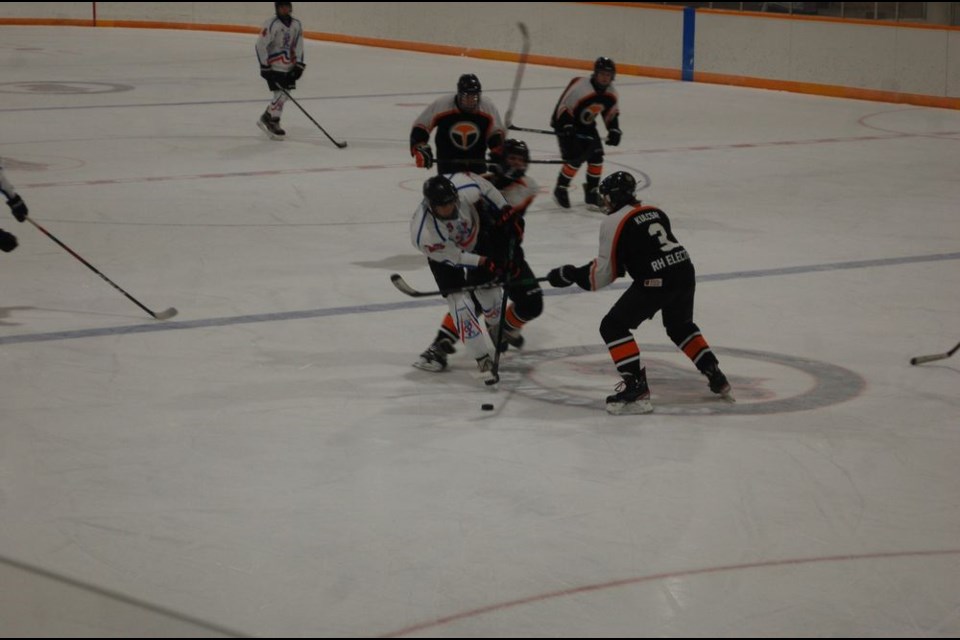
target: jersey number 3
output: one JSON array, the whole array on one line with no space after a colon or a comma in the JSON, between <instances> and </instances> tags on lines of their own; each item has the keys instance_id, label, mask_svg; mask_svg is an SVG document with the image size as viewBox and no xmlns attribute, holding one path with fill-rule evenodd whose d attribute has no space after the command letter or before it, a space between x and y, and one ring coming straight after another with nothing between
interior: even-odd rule
<instances>
[{"instance_id":1,"label":"jersey number 3","mask_svg":"<svg viewBox=\"0 0 960 640\"><path fill-rule=\"evenodd\" d=\"M660 223L653 223L648 228L648 233L656 238L660 245L661 252L666 253L681 246L680 244L670 241L666 230Z\"/></svg>"}]
</instances>

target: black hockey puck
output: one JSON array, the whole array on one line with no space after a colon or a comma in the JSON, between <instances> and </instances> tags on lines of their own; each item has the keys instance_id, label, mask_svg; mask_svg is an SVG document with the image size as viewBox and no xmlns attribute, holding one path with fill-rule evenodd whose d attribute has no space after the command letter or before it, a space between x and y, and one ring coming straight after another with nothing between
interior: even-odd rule
<instances>
[{"instance_id":1,"label":"black hockey puck","mask_svg":"<svg viewBox=\"0 0 960 640\"><path fill-rule=\"evenodd\" d=\"M486 404L482 404L481 409L484 411L493 411L495 407L494 406L493 404L485 403Z\"/></svg>"}]
</instances>

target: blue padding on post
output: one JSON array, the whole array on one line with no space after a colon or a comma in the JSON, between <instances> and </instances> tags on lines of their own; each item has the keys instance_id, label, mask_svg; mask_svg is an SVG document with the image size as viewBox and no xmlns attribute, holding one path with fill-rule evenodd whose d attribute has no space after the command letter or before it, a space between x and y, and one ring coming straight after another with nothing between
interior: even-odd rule
<instances>
[{"instance_id":1,"label":"blue padding on post","mask_svg":"<svg viewBox=\"0 0 960 640\"><path fill-rule=\"evenodd\" d=\"M682 78L683 81L693 81L694 77L695 35L695 19L696 11L694 7L685 7L683 13Z\"/></svg>"}]
</instances>

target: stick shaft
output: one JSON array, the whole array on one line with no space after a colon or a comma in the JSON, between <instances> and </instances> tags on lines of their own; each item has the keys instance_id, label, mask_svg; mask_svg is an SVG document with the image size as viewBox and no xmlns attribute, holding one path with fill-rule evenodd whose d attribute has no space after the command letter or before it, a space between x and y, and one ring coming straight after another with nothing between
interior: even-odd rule
<instances>
[{"instance_id":1,"label":"stick shaft","mask_svg":"<svg viewBox=\"0 0 960 640\"><path fill-rule=\"evenodd\" d=\"M158 318L157 314L144 305L122 288L106 276L95 267L74 251L33 219L28 217L27 220L67 252L99 276L105 281L125 296L143 310L156 319Z\"/></svg>"},{"instance_id":2,"label":"stick shaft","mask_svg":"<svg viewBox=\"0 0 960 640\"><path fill-rule=\"evenodd\" d=\"M303 113L333 144L339 148L345 148L348 144L345 142L339 142L332 137L305 109L286 89L281 87L280 89Z\"/></svg>"}]
</instances>

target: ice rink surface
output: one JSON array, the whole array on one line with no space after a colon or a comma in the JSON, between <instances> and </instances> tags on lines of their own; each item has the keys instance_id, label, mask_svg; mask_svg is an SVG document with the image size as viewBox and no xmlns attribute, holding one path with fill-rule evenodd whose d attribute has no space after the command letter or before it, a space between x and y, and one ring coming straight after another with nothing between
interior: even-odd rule
<instances>
[{"instance_id":1,"label":"ice rink surface","mask_svg":"<svg viewBox=\"0 0 960 640\"><path fill-rule=\"evenodd\" d=\"M608 416L601 404L618 379L598 333L599 321L625 287L622 281L599 293L547 289L544 314L525 328L526 349L504 354L501 389L491 393L473 378L474 363L460 350L442 375L410 367L433 338L446 306L440 300L404 297L387 279L395 271L419 288L435 288L424 259L410 245L408 223L429 173L412 166L407 139L414 117L465 73L477 73L489 98L506 111L515 64L308 41L306 71L295 96L326 130L350 146L339 151L290 103L282 116L288 139L271 142L255 125L269 98L254 58L254 36L177 31L0 26L0 158L36 220L150 309L179 308L176 319L158 323L34 228L0 211L0 226L18 236L22 246L0 258L0 630L3 635L180 635L459 637L564 636L958 636L960 627L960 357L911 368L909 357L946 351L960 340L960 112L620 75L623 144L608 150L605 173L628 169L641 179L643 201L663 207L699 270L696 318L732 383L738 404L719 403L655 318L637 330L656 413L629 417ZM580 188L572 190L573 210L559 210L550 200L557 165L540 164L530 170L543 188L527 217L526 254L538 275L562 263L583 264L596 255L601 215L584 209ZM574 70L529 66L518 101L514 123L541 129ZM557 158L555 138L523 133L535 158Z\"/></svg>"}]
</instances>

